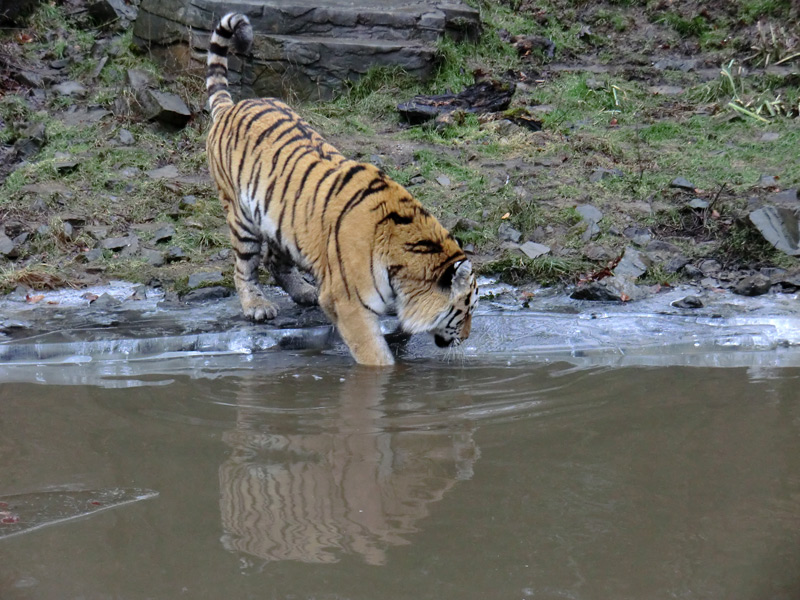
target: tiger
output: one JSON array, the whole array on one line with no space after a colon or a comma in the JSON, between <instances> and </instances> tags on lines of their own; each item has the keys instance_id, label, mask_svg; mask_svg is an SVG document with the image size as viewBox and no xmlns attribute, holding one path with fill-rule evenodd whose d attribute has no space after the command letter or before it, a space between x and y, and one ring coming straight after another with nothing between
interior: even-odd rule
<instances>
[{"instance_id":1,"label":"tiger","mask_svg":"<svg viewBox=\"0 0 800 600\"><path fill-rule=\"evenodd\" d=\"M258 322L275 318L278 308L266 298L258 282L258 269L263 262L276 282L300 305L320 305L359 365L392 366L395 358L381 332L379 316L395 313L405 334L431 332L438 347L458 345L468 338L479 293L472 264L453 236L407 190L374 165L347 159L286 104L276 98L247 99L234 103L229 90L227 57L231 44L238 53L248 53L254 34L247 15L231 13L224 15L211 36L207 58L206 86L211 119L206 145L210 173L224 210L234 252L234 284L245 317Z\"/></svg>"}]
</instances>

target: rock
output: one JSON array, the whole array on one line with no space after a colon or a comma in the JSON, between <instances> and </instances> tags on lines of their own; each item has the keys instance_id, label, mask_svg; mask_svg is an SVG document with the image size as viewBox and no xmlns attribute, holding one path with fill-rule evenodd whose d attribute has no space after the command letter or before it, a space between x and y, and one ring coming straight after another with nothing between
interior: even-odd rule
<instances>
[{"instance_id":1,"label":"rock","mask_svg":"<svg viewBox=\"0 0 800 600\"><path fill-rule=\"evenodd\" d=\"M104 293L94 300L90 302L90 306L94 309L108 309L117 307L121 305L121 301L116 298L108 293Z\"/></svg>"},{"instance_id":2,"label":"rock","mask_svg":"<svg viewBox=\"0 0 800 600\"><path fill-rule=\"evenodd\" d=\"M196 205L197 201L196 197L193 195L184 195L180 201L180 205L182 208Z\"/></svg>"},{"instance_id":3,"label":"rock","mask_svg":"<svg viewBox=\"0 0 800 600\"><path fill-rule=\"evenodd\" d=\"M650 86L648 89L650 93L655 95L670 96L680 95L684 92L684 88L679 86L665 85L659 85L657 86Z\"/></svg>"},{"instance_id":4,"label":"rock","mask_svg":"<svg viewBox=\"0 0 800 600\"><path fill-rule=\"evenodd\" d=\"M138 254L139 252L139 240L137 236L129 235L130 243L123 248L122 249L119 254L121 258L129 258Z\"/></svg>"},{"instance_id":5,"label":"rock","mask_svg":"<svg viewBox=\"0 0 800 600\"><path fill-rule=\"evenodd\" d=\"M56 152L54 156L53 167L60 173L65 173L74 170L77 166L81 164L81 160L67 153L60 152Z\"/></svg>"},{"instance_id":6,"label":"rock","mask_svg":"<svg viewBox=\"0 0 800 600\"><path fill-rule=\"evenodd\" d=\"M598 223L603 218L603 214L600 210L595 207L591 205L580 205L576 207L576 211L581 217L583 221Z\"/></svg>"},{"instance_id":7,"label":"rock","mask_svg":"<svg viewBox=\"0 0 800 600\"><path fill-rule=\"evenodd\" d=\"M420 185L425 184L426 180L423 176L419 175L410 178L409 183L409 185L413 186L414 185Z\"/></svg>"},{"instance_id":8,"label":"rock","mask_svg":"<svg viewBox=\"0 0 800 600\"><path fill-rule=\"evenodd\" d=\"M693 295L689 295L679 300L674 301L671 305L677 308L690 309L695 309L702 308L704 304L701 299Z\"/></svg>"},{"instance_id":9,"label":"rock","mask_svg":"<svg viewBox=\"0 0 800 600\"><path fill-rule=\"evenodd\" d=\"M135 141L134 137L130 131L121 127L118 134L119 143L126 146L133 145Z\"/></svg>"},{"instance_id":10,"label":"rock","mask_svg":"<svg viewBox=\"0 0 800 600\"><path fill-rule=\"evenodd\" d=\"M148 120L156 120L162 123L178 127L182 127L186 125L192 116L190 109L178 95L161 91L146 89L137 96L142 105L145 116Z\"/></svg>"},{"instance_id":11,"label":"rock","mask_svg":"<svg viewBox=\"0 0 800 600\"><path fill-rule=\"evenodd\" d=\"M715 276L721 272L722 268L719 262L710 258L709 260L704 260L700 265L700 270L703 275L708 276Z\"/></svg>"},{"instance_id":12,"label":"rock","mask_svg":"<svg viewBox=\"0 0 800 600\"><path fill-rule=\"evenodd\" d=\"M110 230L110 226L96 226L92 225L84 228L84 230L89 236L98 241L100 241L108 237Z\"/></svg>"},{"instance_id":13,"label":"rock","mask_svg":"<svg viewBox=\"0 0 800 600\"><path fill-rule=\"evenodd\" d=\"M138 247L138 238L134 235L130 235L128 236L103 239L99 244L98 248L111 250L117 252L135 243Z\"/></svg>"},{"instance_id":14,"label":"rock","mask_svg":"<svg viewBox=\"0 0 800 600\"><path fill-rule=\"evenodd\" d=\"M643 275L651 265L650 259L643 253L629 246L625 250L621 259L614 269L615 276L634 280Z\"/></svg>"},{"instance_id":15,"label":"rock","mask_svg":"<svg viewBox=\"0 0 800 600\"><path fill-rule=\"evenodd\" d=\"M98 25L103 25L117 21L119 22L119 29L127 29L136 19L138 11L137 6L132 4L128 4L123 0L96 0L88 4L88 13L91 19Z\"/></svg>"},{"instance_id":16,"label":"rock","mask_svg":"<svg viewBox=\"0 0 800 600\"><path fill-rule=\"evenodd\" d=\"M474 220L463 217L460 217L457 221L453 227L453 231L473 231L481 228L481 224Z\"/></svg>"},{"instance_id":17,"label":"rock","mask_svg":"<svg viewBox=\"0 0 800 600\"><path fill-rule=\"evenodd\" d=\"M647 229L635 227L628 227L623 230L623 235L632 240L636 245L645 246L652 240L652 233Z\"/></svg>"},{"instance_id":18,"label":"rock","mask_svg":"<svg viewBox=\"0 0 800 600\"><path fill-rule=\"evenodd\" d=\"M703 210L709 208L709 202L700 198L694 198L687 203L687 207L697 210Z\"/></svg>"},{"instance_id":19,"label":"rock","mask_svg":"<svg viewBox=\"0 0 800 600\"><path fill-rule=\"evenodd\" d=\"M658 61L653 64L653 67L658 70L679 70L685 72L693 71L698 68L699 61L695 59L678 59L666 58Z\"/></svg>"},{"instance_id":20,"label":"rock","mask_svg":"<svg viewBox=\"0 0 800 600\"><path fill-rule=\"evenodd\" d=\"M702 272L699 268L692 264L686 264L682 270L684 274L688 277L692 279L698 279L703 276Z\"/></svg>"},{"instance_id":21,"label":"rock","mask_svg":"<svg viewBox=\"0 0 800 600\"><path fill-rule=\"evenodd\" d=\"M18 258L18 251L12 239L7 236L4 232L0 231L0 254L8 258Z\"/></svg>"},{"instance_id":22,"label":"rock","mask_svg":"<svg viewBox=\"0 0 800 600\"><path fill-rule=\"evenodd\" d=\"M778 184L777 178L773 175L766 174L762 174L759 179L756 185L763 188L776 187Z\"/></svg>"},{"instance_id":23,"label":"rock","mask_svg":"<svg viewBox=\"0 0 800 600\"><path fill-rule=\"evenodd\" d=\"M196 303L222 299L232 295L232 290L229 288L221 286L214 286L201 288L190 291L183 296L182 300L187 303Z\"/></svg>"},{"instance_id":24,"label":"rock","mask_svg":"<svg viewBox=\"0 0 800 600\"><path fill-rule=\"evenodd\" d=\"M613 277L608 277L599 281L593 281L581 284L574 290L570 297L579 300L604 301L618 301L625 302L638 299L644 296L644 291L633 283L630 279L615 276Z\"/></svg>"},{"instance_id":25,"label":"rock","mask_svg":"<svg viewBox=\"0 0 800 600\"><path fill-rule=\"evenodd\" d=\"M670 187L693 191L695 190L696 186L683 177L677 177L670 182Z\"/></svg>"},{"instance_id":26,"label":"rock","mask_svg":"<svg viewBox=\"0 0 800 600\"><path fill-rule=\"evenodd\" d=\"M82 255L85 261L90 263L99 261L104 258L104 252L102 248L94 248L89 250Z\"/></svg>"},{"instance_id":27,"label":"rock","mask_svg":"<svg viewBox=\"0 0 800 600\"><path fill-rule=\"evenodd\" d=\"M147 248L141 248L140 254L146 261L150 265L156 267L162 266L165 262L165 258L163 253L159 251Z\"/></svg>"},{"instance_id":28,"label":"rock","mask_svg":"<svg viewBox=\"0 0 800 600\"><path fill-rule=\"evenodd\" d=\"M146 172L146 175L152 179L175 179L181 176L177 168L173 165L167 165L160 168L150 170Z\"/></svg>"},{"instance_id":29,"label":"rock","mask_svg":"<svg viewBox=\"0 0 800 600\"><path fill-rule=\"evenodd\" d=\"M19 157L23 159L31 157L39 151L46 143L46 131L44 123L35 123L30 125L21 133L21 137L15 142L14 146L15 150Z\"/></svg>"},{"instance_id":30,"label":"rock","mask_svg":"<svg viewBox=\"0 0 800 600\"><path fill-rule=\"evenodd\" d=\"M168 241L172 239L176 232L174 227L171 225L167 225L156 230L153 234L152 243L156 244Z\"/></svg>"},{"instance_id":31,"label":"rock","mask_svg":"<svg viewBox=\"0 0 800 600\"><path fill-rule=\"evenodd\" d=\"M770 278L760 273L742 278L733 288L734 293L745 296L755 296L762 295L768 292L772 284Z\"/></svg>"},{"instance_id":32,"label":"rock","mask_svg":"<svg viewBox=\"0 0 800 600\"><path fill-rule=\"evenodd\" d=\"M448 188L451 186L451 182L450 178L445 175L440 175L436 177L437 184L438 183L443 187Z\"/></svg>"},{"instance_id":33,"label":"rock","mask_svg":"<svg viewBox=\"0 0 800 600\"><path fill-rule=\"evenodd\" d=\"M527 241L519 247L519 250L529 258L534 259L547 254L551 251L550 247L530 241Z\"/></svg>"},{"instance_id":34,"label":"rock","mask_svg":"<svg viewBox=\"0 0 800 600\"><path fill-rule=\"evenodd\" d=\"M625 175L620 169L616 169L596 168L592 173L589 178L589 182L595 183L614 177L621 177Z\"/></svg>"},{"instance_id":35,"label":"rock","mask_svg":"<svg viewBox=\"0 0 800 600\"><path fill-rule=\"evenodd\" d=\"M83 85L76 81L65 81L65 82L54 85L51 89L60 95L69 97L73 96L80 97L85 95L88 90Z\"/></svg>"},{"instance_id":36,"label":"rock","mask_svg":"<svg viewBox=\"0 0 800 600\"><path fill-rule=\"evenodd\" d=\"M600 245L595 243L593 243L586 246L584 250L584 256L591 261L600 262L606 262L611 260L613 256L607 249Z\"/></svg>"},{"instance_id":37,"label":"rock","mask_svg":"<svg viewBox=\"0 0 800 600\"><path fill-rule=\"evenodd\" d=\"M796 205L798 201L797 188L790 188L770 195L767 199L770 202L775 204L792 206Z\"/></svg>"},{"instance_id":38,"label":"rock","mask_svg":"<svg viewBox=\"0 0 800 600\"><path fill-rule=\"evenodd\" d=\"M194 273L189 277L187 286L191 289L194 289L207 286L209 284L221 283L224 279L222 271L212 271L210 272L202 272Z\"/></svg>"},{"instance_id":39,"label":"rock","mask_svg":"<svg viewBox=\"0 0 800 600\"><path fill-rule=\"evenodd\" d=\"M142 91L150 85L152 81L152 78L150 74L140 69L131 68L127 70L126 75L127 82L129 87L136 92Z\"/></svg>"},{"instance_id":40,"label":"rock","mask_svg":"<svg viewBox=\"0 0 800 600\"><path fill-rule=\"evenodd\" d=\"M498 232L498 237L501 242L503 241L517 243L521 240L522 234L507 222L503 222L499 227Z\"/></svg>"},{"instance_id":41,"label":"rock","mask_svg":"<svg viewBox=\"0 0 800 600\"><path fill-rule=\"evenodd\" d=\"M169 263L174 262L181 260L188 259L188 257L183 250L183 249L178 246L173 246L168 248L164 256L165 261Z\"/></svg>"},{"instance_id":42,"label":"rock","mask_svg":"<svg viewBox=\"0 0 800 600\"><path fill-rule=\"evenodd\" d=\"M689 258L683 255L679 255L673 257L669 259L663 267L664 271L668 273L677 273L684 269L689 264L690 260Z\"/></svg>"},{"instance_id":43,"label":"rock","mask_svg":"<svg viewBox=\"0 0 800 600\"><path fill-rule=\"evenodd\" d=\"M796 210L771 206L766 206L749 213L749 219L766 240L777 249L789 255L796 256L800 255L800 222Z\"/></svg>"},{"instance_id":44,"label":"rock","mask_svg":"<svg viewBox=\"0 0 800 600\"><path fill-rule=\"evenodd\" d=\"M765 142L772 142L776 141L780 138L780 134L776 132L764 132L758 141Z\"/></svg>"}]
</instances>

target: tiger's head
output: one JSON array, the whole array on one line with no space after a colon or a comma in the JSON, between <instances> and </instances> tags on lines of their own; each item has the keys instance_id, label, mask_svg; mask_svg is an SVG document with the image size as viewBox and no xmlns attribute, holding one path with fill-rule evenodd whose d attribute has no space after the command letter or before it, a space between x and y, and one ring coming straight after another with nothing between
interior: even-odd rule
<instances>
[{"instance_id":1,"label":"tiger's head","mask_svg":"<svg viewBox=\"0 0 800 600\"><path fill-rule=\"evenodd\" d=\"M478 298L476 278L470 261L465 257L448 266L435 282L418 282L418 289L405 289L404 300L398 307L398 315L405 331L410 333L431 332L438 347L447 347L464 341L470 336L472 317Z\"/></svg>"}]
</instances>

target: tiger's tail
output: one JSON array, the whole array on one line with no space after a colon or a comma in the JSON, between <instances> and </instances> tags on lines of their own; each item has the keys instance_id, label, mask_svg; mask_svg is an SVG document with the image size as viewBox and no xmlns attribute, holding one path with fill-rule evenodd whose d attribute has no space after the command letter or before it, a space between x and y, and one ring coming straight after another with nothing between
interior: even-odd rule
<instances>
[{"instance_id":1,"label":"tiger's tail","mask_svg":"<svg viewBox=\"0 0 800 600\"><path fill-rule=\"evenodd\" d=\"M228 65L227 56L232 40L236 52L246 52L251 46L253 39L252 27L247 16L237 13L229 13L222 18L213 33L210 41L207 58L207 68L206 85L212 117L215 121L221 109L233 104L228 88Z\"/></svg>"}]
</instances>

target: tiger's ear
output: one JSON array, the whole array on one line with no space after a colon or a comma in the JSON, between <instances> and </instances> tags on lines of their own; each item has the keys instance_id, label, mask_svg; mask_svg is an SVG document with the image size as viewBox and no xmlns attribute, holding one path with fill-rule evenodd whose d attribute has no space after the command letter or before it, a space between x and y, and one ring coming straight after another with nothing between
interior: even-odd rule
<instances>
[{"instance_id":1,"label":"tiger's ear","mask_svg":"<svg viewBox=\"0 0 800 600\"><path fill-rule=\"evenodd\" d=\"M452 277L451 294L454 298L460 296L466 293L469 289L472 273L472 267L471 263L467 258L459 263L456 263L454 272Z\"/></svg>"}]
</instances>

